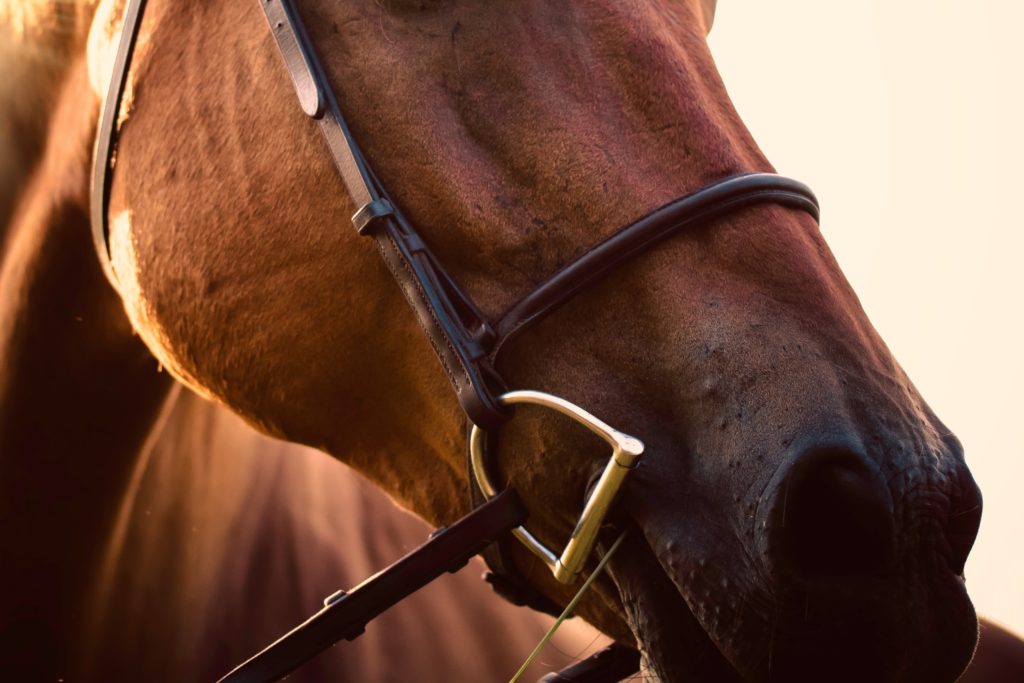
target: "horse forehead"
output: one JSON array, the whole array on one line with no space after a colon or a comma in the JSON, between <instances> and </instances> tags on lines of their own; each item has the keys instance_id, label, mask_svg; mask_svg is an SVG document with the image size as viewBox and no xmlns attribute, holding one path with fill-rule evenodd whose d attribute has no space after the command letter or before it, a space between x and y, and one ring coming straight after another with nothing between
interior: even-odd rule
<instances>
[{"instance_id":1,"label":"horse forehead","mask_svg":"<svg viewBox=\"0 0 1024 683\"><path fill-rule=\"evenodd\" d=\"M678 31L679 24L708 25L715 3L691 0L670 8L544 9L529 13L491 8L453 17L440 12L382 17L347 24L349 35L339 36L327 28L336 17L353 11L352 7L323 6L306 23L334 86L342 93L344 110L377 175L444 262L459 276L467 244L481 245L480 261L520 264L505 276L525 287L606 235L686 191L740 170L763 167L752 143L736 144L747 132L732 130L735 118L721 115L725 95L696 75L696 65L711 61L698 31ZM383 25L391 40L374 40L355 62L350 48L365 35L378 35ZM366 64L380 65L387 78L366 77ZM497 23L507 24L503 40L494 45L493 32ZM549 26L536 33L525 24L535 21ZM710 105L695 112L689 104L696 100ZM466 278L477 277L475 262Z\"/></svg>"}]
</instances>

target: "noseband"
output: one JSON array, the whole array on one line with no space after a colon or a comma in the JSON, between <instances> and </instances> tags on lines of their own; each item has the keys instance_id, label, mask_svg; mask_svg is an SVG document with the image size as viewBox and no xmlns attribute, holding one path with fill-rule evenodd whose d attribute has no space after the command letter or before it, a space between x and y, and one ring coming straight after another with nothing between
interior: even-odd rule
<instances>
[{"instance_id":1,"label":"noseband","mask_svg":"<svg viewBox=\"0 0 1024 683\"><path fill-rule=\"evenodd\" d=\"M356 209L351 221L359 235L372 238L428 338L470 423L470 478L475 510L449 527L436 531L427 543L351 591L340 591L326 599L324 609L221 679L234 682L276 680L339 640L356 638L371 619L444 572L457 570L474 555L490 549L485 558L496 575L491 581L512 600L548 610L552 605L509 569L499 542L511 532L545 563L560 582L573 583L583 569L601 525L628 473L637 465L644 446L637 438L624 435L565 399L534 391L509 391L495 365L505 343L633 257L683 231L703 225L745 207L770 202L806 212L818 221L818 203L810 188L797 181L765 172L726 177L667 204L621 229L551 275L496 320L489 320L444 268L374 174L352 134L291 0L257 0L264 12L304 112L317 122ZM492 482L488 444L498 429L513 417L513 404L534 403L569 416L608 442L614 451L562 553L553 552L523 527L528 514L511 487L500 492ZM112 160L117 140L117 117L146 0L128 0L114 69L100 119L93 170L91 218L94 244L108 280L119 285L110 258L108 212ZM612 681L634 672L637 653L615 646L605 653L549 680Z\"/></svg>"}]
</instances>

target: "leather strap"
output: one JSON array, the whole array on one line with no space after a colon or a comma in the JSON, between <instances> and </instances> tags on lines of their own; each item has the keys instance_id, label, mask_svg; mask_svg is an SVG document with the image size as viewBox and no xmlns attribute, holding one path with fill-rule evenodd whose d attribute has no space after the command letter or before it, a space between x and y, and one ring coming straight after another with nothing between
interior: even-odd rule
<instances>
[{"instance_id":1,"label":"leather strap","mask_svg":"<svg viewBox=\"0 0 1024 683\"><path fill-rule=\"evenodd\" d=\"M128 69L136 43L146 0L128 0L125 6L123 25L107 93L102 105L94 151L91 191L91 224L93 241L102 268L106 277L116 289L118 285L112 266L109 248L109 227L107 219L109 204L111 162L117 143L117 122L128 74Z\"/></svg>"},{"instance_id":2,"label":"leather strap","mask_svg":"<svg viewBox=\"0 0 1024 683\"><path fill-rule=\"evenodd\" d=\"M326 86L327 82L299 16L290 0L258 0L286 65L301 106L306 114L317 121L348 192L356 206L361 208L381 198L373 183L364 158L356 145L331 89Z\"/></svg>"},{"instance_id":3,"label":"leather strap","mask_svg":"<svg viewBox=\"0 0 1024 683\"><path fill-rule=\"evenodd\" d=\"M416 315L450 382L464 411L473 422L488 429L495 429L509 419L512 411L499 404L495 397L505 390L488 357L494 334L488 322L472 301L450 277L377 180L350 131L297 12L290 0L259 0L283 58L303 109L316 120L349 193L358 208L352 219L359 234L372 237L390 271Z\"/></svg>"},{"instance_id":4,"label":"leather strap","mask_svg":"<svg viewBox=\"0 0 1024 683\"><path fill-rule=\"evenodd\" d=\"M297 627L220 679L220 683L263 683L277 680L341 639L352 640L362 634L367 623L378 615L443 574L459 570L475 555L502 535L525 522L528 514L514 490L508 489L448 527L435 531L427 542L401 559L346 593L340 591L326 600L324 608Z\"/></svg>"},{"instance_id":5,"label":"leather strap","mask_svg":"<svg viewBox=\"0 0 1024 683\"><path fill-rule=\"evenodd\" d=\"M769 173L752 173L727 178L671 202L617 232L556 272L508 310L496 325L498 340L491 354L494 358L504 343L630 259L684 230L701 226L724 215L755 204L774 203L808 212L817 222L819 218L818 202L810 188L796 180Z\"/></svg>"},{"instance_id":6,"label":"leather strap","mask_svg":"<svg viewBox=\"0 0 1024 683\"><path fill-rule=\"evenodd\" d=\"M622 229L575 260L564 266L506 312L497 325L498 339L493 348L491 357L495 362L504 343L630 259L685 229L692 229L742 207L768 202L806 211L817 221L819 217L817 200L810 188L795 180L768 173L752 173L725 179L675 200ZM486 549L482 556L491 571L484 578L500 596L515 604L556 615L561 611L526 581L512 563L506 545L512 539L505 539ZM484 452L492 454L497 451L498 431L489 431L484 443ZM475 477L469 475L471 505L477 505L484 499L475 484Z\"/></svg>"},{"instance_id":7,"label":"leather strap","mask_svg":"<svg viewBox=\"0 0 1024 683\"><path fill-rule=\"evenodd\" d=\"M364 232L374 238L381 256L417 316L419 322L455 391L461 407L471 421L487 429L497 429L511 417L512 410L500 404L496 398L507 390L494 368L489 354L495 335L490 325L475 305L455 283L402 215L398 212L369 224Z\"/></svg>"},{"instance_id":8,"label":"leather strap","mask_svg":"<svg viewBox=\"0 0 1024 683\"><path fill-rule=\"evenodd\" d=\"M772 174L753 174L727 179L675 201L627 227L557 272L514 306L501 318L496 330L442 266L375 177L351 133L291 0L258 0L283 58L303 111L316 120L348 192L358 207L352 219L359 234L373 237L386 264L404 294L441 363L463 409L471 421L488 430L498 429L513 413L495 398L506 389L493 364L502 344L626 260L683 229L697 225L754 203L773 202L807 211L817 219L817 201L806 185ZM108 206L111 159L117 143L117 117L146 0L128 0L123 28L109 88L101 116L94 159L92 217L94 245L107 278L116 286L109 250Z\"/></svg>"}]
</instances>

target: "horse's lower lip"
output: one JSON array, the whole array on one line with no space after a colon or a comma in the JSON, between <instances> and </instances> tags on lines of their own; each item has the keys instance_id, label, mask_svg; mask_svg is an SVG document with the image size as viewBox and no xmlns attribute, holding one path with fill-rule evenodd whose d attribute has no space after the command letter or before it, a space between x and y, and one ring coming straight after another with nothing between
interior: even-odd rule
<instances>
[{"instance_id":1,"label":"horse's lower lip","mask_svg":"<svg viewBox=\"0 0 1024 683\"><path fill-rule=\"evenodd\" d=\"M737 682L744 680L721 653L689 608L685 600L659 562L639 530L634 529L620 552L612 562L610 572L625 609L629 626L642 649L645 669L644 680Z\"/></svg>"},{"instance_id":2,"label":"horse's lower lip","mask_svg":"<svg viewBox=\"0 0 1024 683\"><path fill-rule=\"evenodd\" d=\"M922 612L909 608L868 613L847 610L852 587L833 618L805 623L783 616L791 610L782 605L776 615L781 621L771 625L747 613L728 614L716 626L717 610L709 614L706 604L719 605L714 594L704 596L701 583L679 589L672 577L679 578L671 561L657 557L640 531L635 530L611 565L611 574L626 612L627 622L644 653L644 680L677 681L711 681L726 683L777 678L781 680L811 680L809 672L827 670L835 661L848 656L848 647L857 647L858 657L842 672L835 672L834 681L948 680L957 665L965 666L973 643L964 629L952 633L931 625L908 637L901 628L915 629L907 619L925 619L927 623L953 625L959 623L958 603L969 611L963 577L949 571L925 581L928 585L918 597ZM858 624L870 618L893 623L879 632L858 627L850 631L847 618ZM897 581L867 601L881 604L905 583ZM825 585L823 599L836 596ZM857 638L851 642L844 635Z\"/></svg>"}]
</instances>

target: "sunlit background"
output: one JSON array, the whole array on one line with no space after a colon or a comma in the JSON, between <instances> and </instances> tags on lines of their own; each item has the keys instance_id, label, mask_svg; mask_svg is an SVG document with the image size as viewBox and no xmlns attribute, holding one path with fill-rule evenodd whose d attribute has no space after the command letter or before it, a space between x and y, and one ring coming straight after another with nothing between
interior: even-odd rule
<instances>
[{"instance_id":1,"label":"sunlit background","mask_svg":"<svg viewBox=\"0 0 1024 683\"><path fill-rule=\"evenodd\" d=\"M967 566L968 587L978 610L1024 634L1024 399L1024 306L1024 186L1024 40L1024 5L1003 1L881 0L841 3L812 0L720 0L711 44L720 70L740 113L778 170L811 184L823 205L822 230L877 329L937 414L962 440L970 466L984 494L984 517L978 540Z\"/></svg>"}]
</instances>

